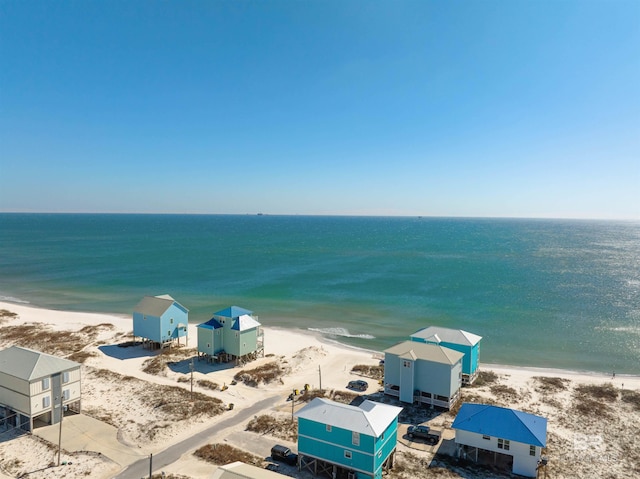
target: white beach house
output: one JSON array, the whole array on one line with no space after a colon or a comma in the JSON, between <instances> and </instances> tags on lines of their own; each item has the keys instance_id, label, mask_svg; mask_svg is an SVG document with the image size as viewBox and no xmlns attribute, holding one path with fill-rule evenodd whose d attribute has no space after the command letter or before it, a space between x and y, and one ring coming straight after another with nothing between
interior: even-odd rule
<instances>
[{"instance_id":1,"label":"white beach house","mask_svg":"<svg viewBox=\"0 0 640 479\"><path fill-rule=\"evenodd\" d=\"M0 416L6 425L32 432L36 420L48 424L57 424L65 410L69 409L80 413L81 403L81 364L72 361L18 346L12 346L0 351Z\"/></svg>"},{"instance_id":2,"label":"white beach house","mask_svg":"<svg viewBox=\"0 0 640 479\"><path fill-rule=\"evenodd\" d=\"M454 430L458 456L473 460L477 462L482 459L493 464L503 457L512 462L512 473L528 477L536 477L538 465L540 461L542 448L546 447L547 433L547 419L543 417L516 410L491 405L464 403L461 407L452 425Z\"/></svg>"}]
</instances>

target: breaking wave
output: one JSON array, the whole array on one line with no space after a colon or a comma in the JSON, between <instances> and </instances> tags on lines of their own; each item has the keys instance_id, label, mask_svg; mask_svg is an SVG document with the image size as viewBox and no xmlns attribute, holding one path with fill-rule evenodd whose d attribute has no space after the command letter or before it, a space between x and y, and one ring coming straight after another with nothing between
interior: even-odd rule
<instances>
[{"instance_id":1,"label":"breaking wave","mask_svg":"<svg viewBox=\"0 0 640 479\"><path fill-rule=\"evenodd\" d=\"M309 332L310 331L318 332L324 335L332 336L337 337L337 336L344 337L366 339L375 339L375 336L368 334L351 334L347 329L343 328L308 328Z\"/></svg>"},{"instance_id":2,"label":"breaking wave","mask_svg":"<svg viewBox=\"0 0 640 479\"><path fill-rule=\"evenodd\" d=\"M0 301L2 301L14 303L26 304L30 304L30 302L25 300L10 296L1 296L0 294Z\"/></svg>"}]
</instances>

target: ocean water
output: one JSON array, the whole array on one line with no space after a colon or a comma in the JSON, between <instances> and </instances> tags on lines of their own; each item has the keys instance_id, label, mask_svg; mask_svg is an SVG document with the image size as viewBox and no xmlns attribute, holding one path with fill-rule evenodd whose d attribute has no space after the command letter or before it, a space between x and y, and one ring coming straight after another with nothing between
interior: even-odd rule
<instances>
[{"instance_id":1,"label":"ocean water","mask_svg":"<svg viewBox=\"0 0 640 479\"><path fill-rule=\"evenodd\" d=\"M436 218L180 215L0 214L0 299L25 302L47 308L129 314L142 296L168 293L190 310L190 322L207 321L213 312L233 304L253 310L264 325L312 330L349 345L381 351L423 327L434 325L463 329L483 336L481 362L606 372L640 374L640 223L606 221Z\"/></svg>"}]
</instances>

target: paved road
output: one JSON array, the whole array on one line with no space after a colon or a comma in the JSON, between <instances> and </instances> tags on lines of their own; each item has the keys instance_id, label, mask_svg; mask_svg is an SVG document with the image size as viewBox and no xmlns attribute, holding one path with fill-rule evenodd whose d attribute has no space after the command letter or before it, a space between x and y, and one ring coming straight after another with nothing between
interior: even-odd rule
<instances>
[{"instance_id":1,"label":"paved road","mask_svg":"<svg viewBox=\"0 0 640 479\"><path fill-rule=\"evenodd\" d=\"M184 453L201 445L206 443L212 435L230 427L235 426L262 411L270 408L283 399L282 395L270 397L258 402L251 406L240 411L235 415L219 422L187 439L170 447L159 453L153 455L152 468L156 471L178 460ZM148 477L149 471L149 457L134 462L116 477L116 479L137 479Z\"/></svg>"}]
</instances>

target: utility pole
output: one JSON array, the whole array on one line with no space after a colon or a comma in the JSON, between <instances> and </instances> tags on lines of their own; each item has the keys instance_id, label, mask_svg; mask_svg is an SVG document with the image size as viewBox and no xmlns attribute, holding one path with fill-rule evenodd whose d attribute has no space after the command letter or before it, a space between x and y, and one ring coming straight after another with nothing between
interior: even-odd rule
<instances>
[{"instance_id":1,"label":"utility pole","mask_svg":"<svg viewBox=\"0 0 640 479\"><path fill-rule=\"evenodd\" d=\"M190 363L191 383L191 401L193 404L193 377L194 365L193 358L192 358Z\"/></svg>"},{"instance_id":2,"label":"utility pole","mask_svg":"<svg viewBox=\"0 0 640 479\"><path fill-rule=\"evenodd\" d=\"M151 452L150 456L149 471L149 479L152 479L152 458L153 454Z\"/></svg>"},{"instance_id":3,"label":"utility pole","mask_svg":"<svg viewBox=\"0 0 640 479\"><path fill-rule=\"evenodd\" d=\"M322 366L318 365L319 379L319 390L322 391L322 387L321 372L321 367Z\"/></svg>"},{"instance_id":4,"label":"utility pole","mask_svg":"<svg viewBox=\"0 0 640 479\"><path fill-rule=\"evenodd\" d=\"M292 393L292 409L291 413L292 423L294 419L294 412L295 394L295 388Z\"/></svg>"},{"instance_id":5,"label":"utility pole","mask_svg":"<svg viewBox=\"0 0 640 479\"><path fill-rule=\"evenodd\" d=\"M59 438L58 459L57 464L58 468L60 466L61 452L61 446L62 426L62 422L64 413L63 404L64 395L62 393L62 389L60 389L60 411L59 432Z\"/></svg>"}]
</instances>

